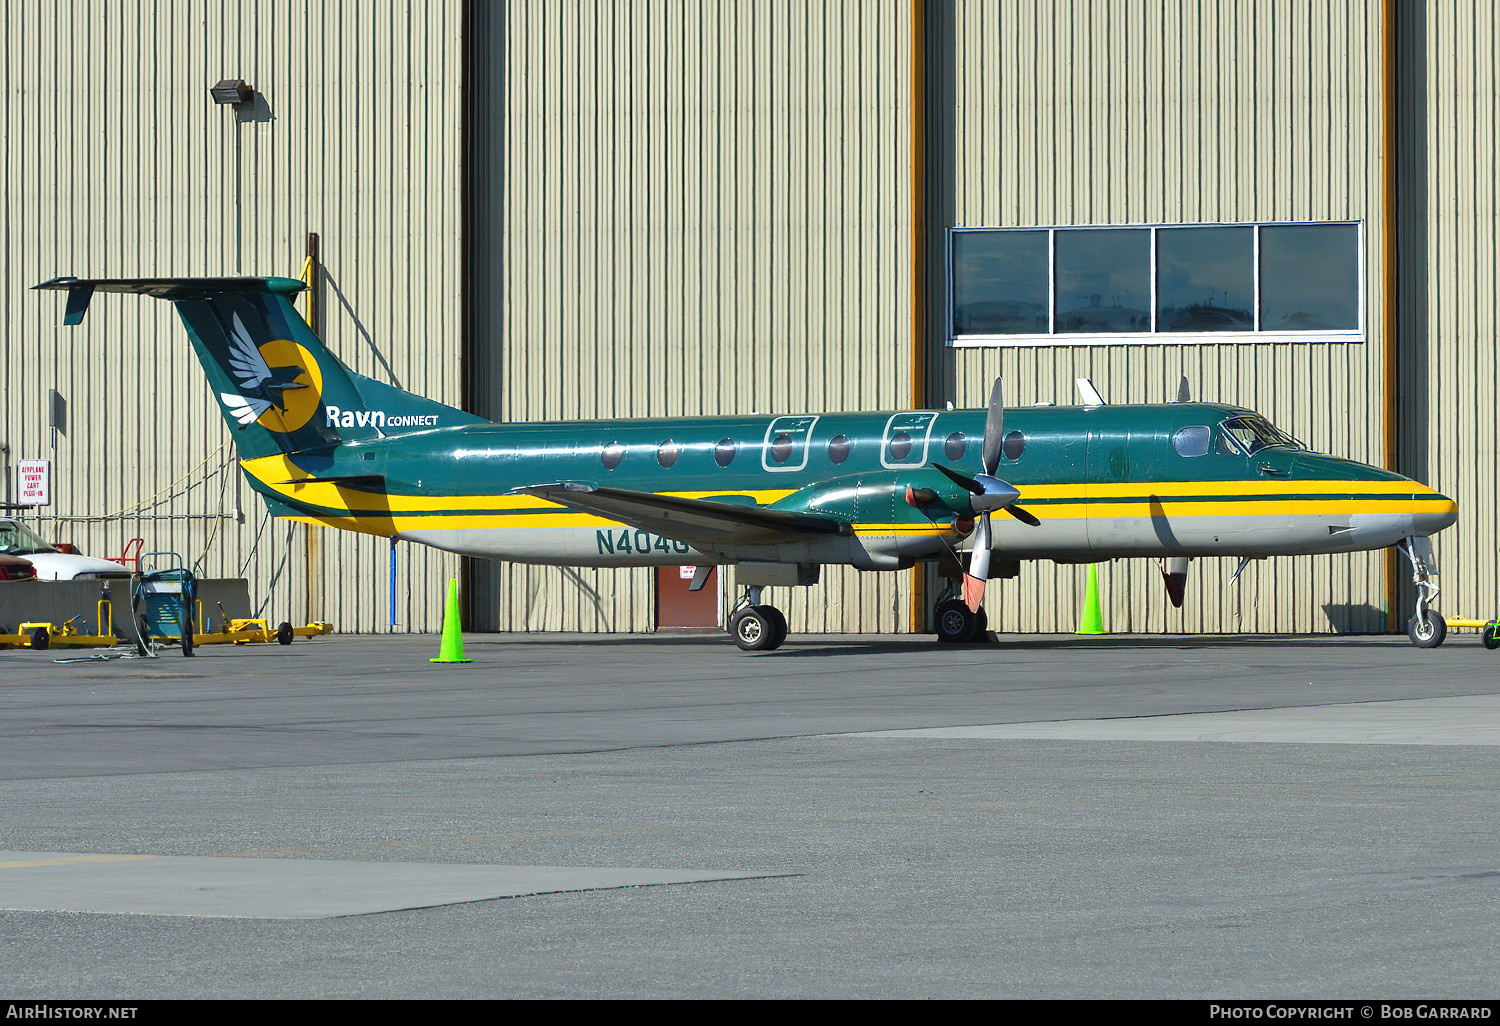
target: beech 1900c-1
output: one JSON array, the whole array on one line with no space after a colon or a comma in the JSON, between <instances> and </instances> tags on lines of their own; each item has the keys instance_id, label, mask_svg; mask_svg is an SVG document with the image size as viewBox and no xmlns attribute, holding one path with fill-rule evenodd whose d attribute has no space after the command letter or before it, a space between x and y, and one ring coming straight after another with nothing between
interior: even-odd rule
<instances>
[{"instance_id":1,"label":"beech 1900c-1","mask_svg":"<svg viewBox=\"0 0 1500 1026\"><path fill-rule=\"evenodd\" d=\"M1359 551L1398 545L1411 563L1418 596L1408 633L1423 648L1441 643L1446 625L1433 608L1429 537L1457 519L1454 501L1414 481L1372 466L1309 451L1247 408L1188 401L1185 381L1176 403L1106 406L1084 381L1084 406L1005 409L999 380L986 409L497 424L352 372L331 353L291 306L303 282L273 278L55 279L36 287L68 291L65 324L80 324L94 292L145 294L174 303L234 437L244 475L276 516L424 544L470 556L543 564L606 566L694 565L699 589L714 565L733 565L744 592L729 618L729 632L743 650L776 649L787 636L785 616L760 600L763 587L814 584L823 564L847 564L866 571L901 570L925 561L946 565L954 583L933 611L940 640L969 641L986 628L982 600L992 567L1011 577L1022 559L1080 563L1135 556L1159 559L1171 602L1180 607L1189 559L1210 556L1258 557Z\"/></svg>"}]
</instances>

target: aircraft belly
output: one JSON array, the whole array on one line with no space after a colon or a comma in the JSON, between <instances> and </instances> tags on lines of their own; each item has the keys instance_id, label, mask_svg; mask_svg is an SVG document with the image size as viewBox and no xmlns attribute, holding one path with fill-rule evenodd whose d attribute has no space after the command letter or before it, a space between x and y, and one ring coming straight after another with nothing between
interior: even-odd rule
<instances>
[{"instance_id":1,"label":"aircraft belly","mask_svg":"<svg viewBox=\"0 0 1500 1026\"><path fill-rule=\"evenodd\" d=\"M597 566L638 566L710 564L720 562L719 558L679 541L622 526L608 527L464 528L428 528L400 531L398 538L469 556L536 564Z\"/></svg>"},{"instance_id":2,"label":"aircraft belly","mask_svg":"<svg viewBox=\"0 0 1500 1026\"><path fill-rule=\"evenodd\" d=\"M1039 507L1036 511L1041 521L1035 528L1022 523L1002 513L992 515L992 550L1009 558L1029 559L1036 558L1085 558L1090 552L1088 522L1084 517L1049 518Z\"/></svg>"},{"instance_id":3,"label":"aircraft belly","mask_svg":"<svg viewBox=\"0 0 1500 1026\"><path fill-rule=\"evenodd\" d=\"M1097 554L1114 556L1178 554L1192 556L1225 555L1296 555L1367 550L1395 544L1412 531L1410 514L1334 514L1278 515L1149 516L1090 518L1089 533L1092 548Z\"/></svg>"}]
</instances>

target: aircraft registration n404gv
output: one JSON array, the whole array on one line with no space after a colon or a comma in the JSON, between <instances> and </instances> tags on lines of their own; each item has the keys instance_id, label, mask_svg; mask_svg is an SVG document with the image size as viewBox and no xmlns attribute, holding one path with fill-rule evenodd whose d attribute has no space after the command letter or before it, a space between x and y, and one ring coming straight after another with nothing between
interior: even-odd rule
<instances>
[{"instance_id":1,"label":"aircraft registration n404gv","mask_svg":"<svg viewBox=\"0 0 1500 1026\"><path fill-rule=\"evenodd\" d=\"M785 617L761 599L763 587L813 584L827 563L888 572L931 561L949 568L954 585L935 605L939 639L967 641L986 627L982 599L996 556L1007 576L1021 559L1083 563L1132 556L1161 559L1169 600L1180 606L1190 559L1350 552L1398 545L1411 561L1418 597L1409 630L1423 647L1442 641L1443 621L1433 608L1429 537L1456 521L1453 501L1414 480L1350 460L1309 451L1250 409L1187 401L1150 405L1104 405L1089 387L1086 406L1006 408L998 380L984 409L515 424L496 424L360 375L340 363L290 306L302 282L284 278L58 279L37 286L69 292L66 323L79 324L94 292L141 293L173 302L236 440L245 476L276 516L425 544L467 555L531 563L601 566L696 565L700 587L711 565L733 565L744 595L729 618L730 633L745 650L776 649L787 637Z\"/></svg>"}]
</instances>

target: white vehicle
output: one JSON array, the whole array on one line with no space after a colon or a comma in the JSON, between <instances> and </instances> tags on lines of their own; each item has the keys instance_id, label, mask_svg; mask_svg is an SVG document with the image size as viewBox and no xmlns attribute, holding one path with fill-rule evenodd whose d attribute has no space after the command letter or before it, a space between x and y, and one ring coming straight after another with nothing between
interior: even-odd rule
<instances>
[{"instance_id":1,"label":"white vehicle","mask_svg":"<svg viewBox=\"0 0 1500 1026\"><path fill-rule=\"evenodd\" d=\"M0 519L0 555L24 556L36 569L36 580L82 580L112 578L129 579L132 571L123 564L109 560L62 552L43 540L23 524L14 520Z\"/></svg>"}]
</instances>

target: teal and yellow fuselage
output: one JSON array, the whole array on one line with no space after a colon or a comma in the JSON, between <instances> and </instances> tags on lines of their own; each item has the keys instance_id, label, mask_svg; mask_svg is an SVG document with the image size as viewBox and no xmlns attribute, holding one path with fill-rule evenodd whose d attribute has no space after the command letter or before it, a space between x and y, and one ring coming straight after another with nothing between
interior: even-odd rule
<instances>
[{"instance_id":1,"label":"teal and yellow fuselage","mask_svg":"<svg viewBox=\"0 0 1500 1026\"><path fill-rule=\"evenodd\" d=\"M284 454L242 462L253 485L287 517L415 541L465 554L536 563L631 566L765 559L787 562L847 563L867 569L893 569L941 557L960 545L971 528L967 493L931 467L938 462L970 475L978 471L985 411L928 411L461 426L346 443L315 465ZM1041 522L1034 527L1002 517L995 522L994 548L1010 557L1084 561L1118 557L1305 554L1379 548L1440 530L1457 516L1453 501L1419 483L1375 467L1282 444L1249 453L1219 444L1199 455L1181 455L1173 440L1184 428L1204 427L1212 434L1248 410L1215 404L1177 403L1146 406L1012 408L1006 415L1008 445L997 473L1021 491L1020 503ZM699 547L511 490L558 480L696 499L814 513L848 521L849 536L752 546ZM383 491L306 479L382 476Z\"/></svg>"}]
</instances>

